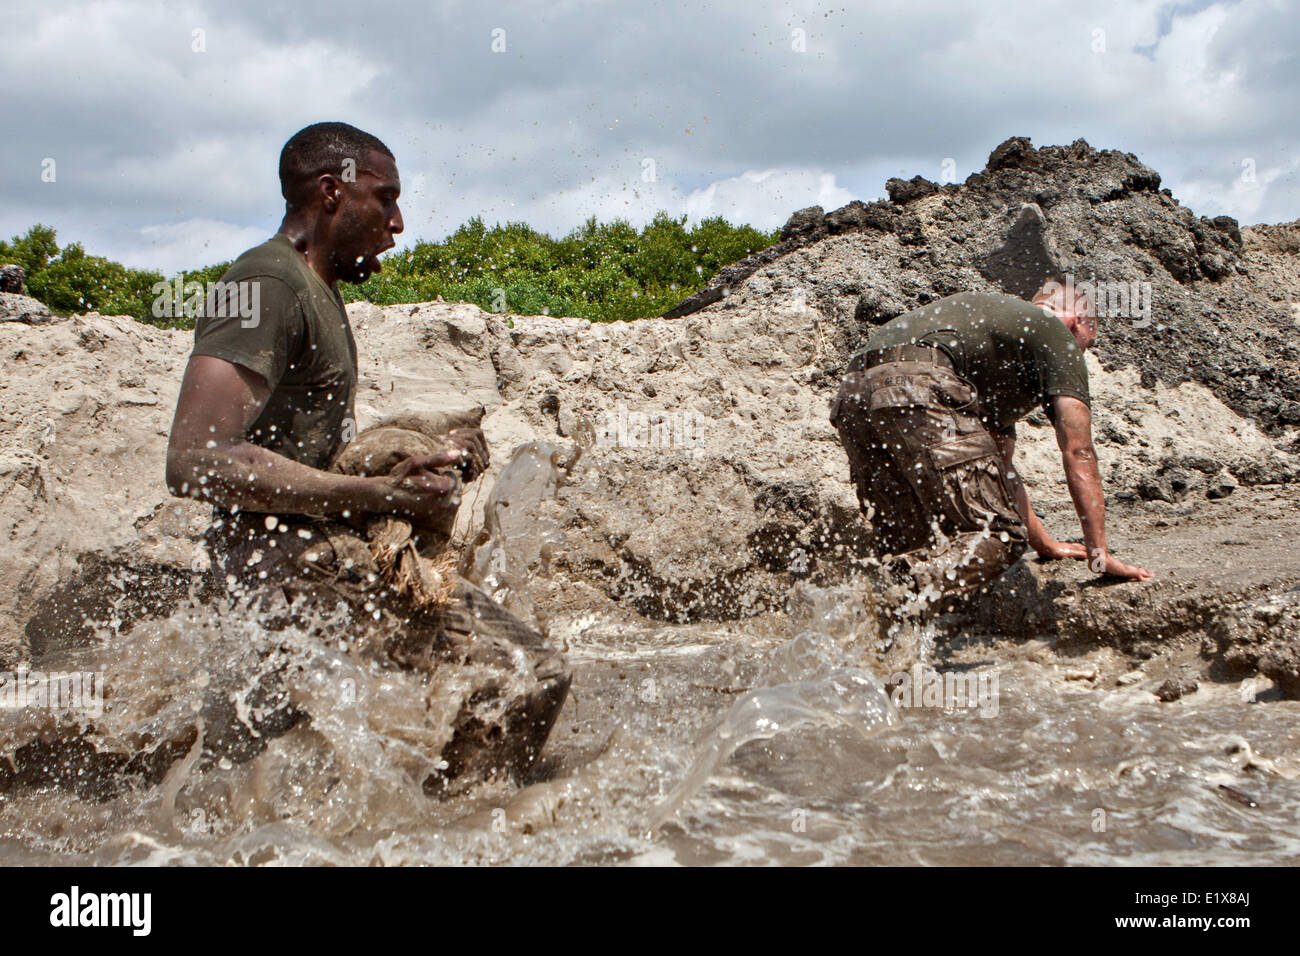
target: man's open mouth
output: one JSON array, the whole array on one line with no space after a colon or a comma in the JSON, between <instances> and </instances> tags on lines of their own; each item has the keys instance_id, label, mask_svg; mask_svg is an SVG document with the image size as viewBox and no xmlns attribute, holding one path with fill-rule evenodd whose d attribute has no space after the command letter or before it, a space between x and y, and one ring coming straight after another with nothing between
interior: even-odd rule
<instances>
[{"instance_id":1,"label":"man's open mouth","mask_svg":"<svg viewBox=\"0 0 1300 956\"><path fill-rule=\"evenodd\" d=\"M367 271L371 274L379 274L382 270L382 263L379 257L383 252L395 247L395 243L390 242L382 246L373 254L365 260L365 264Z\"/></svg>"}]
</instances>

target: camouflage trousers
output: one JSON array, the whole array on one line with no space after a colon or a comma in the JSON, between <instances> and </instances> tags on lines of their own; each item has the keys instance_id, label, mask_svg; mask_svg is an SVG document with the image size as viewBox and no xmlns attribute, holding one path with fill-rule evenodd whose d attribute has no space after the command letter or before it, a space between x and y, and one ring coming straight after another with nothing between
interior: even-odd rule
<instances>
[{"instance_id":1,"label":"camouflage trousers","mask_svg":"<svg viewBox=\"0 0 1300 956\"><path fill-rule=\"evenodd\" d=\"M871 520L876 554L893 555L921 588L929 584L945 595L963 592L991 580L1015 562L1026 549L1027 534L994 439L981 422L977 389L954 372L943 353L928 348L902 347L884 352L885 361L854 360L831 406L831 420L846 451L861 507Z\"/></svg>"}]
</instances>

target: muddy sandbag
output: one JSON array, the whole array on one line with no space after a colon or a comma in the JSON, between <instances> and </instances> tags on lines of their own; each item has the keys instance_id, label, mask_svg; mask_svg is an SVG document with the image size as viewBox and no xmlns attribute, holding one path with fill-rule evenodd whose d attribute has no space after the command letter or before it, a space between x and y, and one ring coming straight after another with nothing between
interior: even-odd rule
<instances>
[{"instance_id":1,"label":"muddy sandbag","mask_svg":"<svg viewBox=\"0 0 1300 956\"><path fill-rule=\"evenodd\" d=\"M454 513L421 524L395 515L368 515L355 527L364 529L364 536L379 567L378 572L392 585L400 596L409 597L418 607L436 609L448 600L455 582L452 572L456 562L447 552L456 517ZM407 458L437 454L449 448L445 435L453 429L479 427L484 410L481 406L464 413L445 413L434 417L404 416L389 418L363 431L337 455L330 469L343 474L362 476L386 475Z\"/></svg>"}]
</instances>

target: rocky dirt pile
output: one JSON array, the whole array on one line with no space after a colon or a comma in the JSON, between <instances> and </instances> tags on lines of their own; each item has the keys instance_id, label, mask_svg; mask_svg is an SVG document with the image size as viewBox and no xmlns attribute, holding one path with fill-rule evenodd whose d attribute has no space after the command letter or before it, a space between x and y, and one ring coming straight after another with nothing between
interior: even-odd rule
<instances>
[{"instance_id":1,"label":"rocky dirt pile","mask_svg":"<svg viewBox=\"0 0 1300 956\"><path fill-rule=\"evenodd\" d=\"M826 214L819 206L799 211L788 220L779 243L721 271L706 288L666 314L679 317L705 309L742 312L767 309L782 301L806 302L835 324L841 354L850 353L875 326L930 300L964 290L1029 292L998 256L1024 204L1040 208L1061 268L1076 279L1116 284L1150 283L1150 324L1142 316L1116 317L1107 322L1095 352L1106 368L1139 367L1144 385L1190 381L1206 385L1224 404L1275 434L1300 422L1300 327L1295 258L1298 240L1294 225L1241 230L1231 217L1202 218L1180 205L1155 172L1129 153L1094 149L1085 142L1034 149L1026 138L1015 137L995 148L985 169L958 183L940 185L919 177L887 182L888 199L867 204L856 201Z\"/></svg>"}]
</instances>

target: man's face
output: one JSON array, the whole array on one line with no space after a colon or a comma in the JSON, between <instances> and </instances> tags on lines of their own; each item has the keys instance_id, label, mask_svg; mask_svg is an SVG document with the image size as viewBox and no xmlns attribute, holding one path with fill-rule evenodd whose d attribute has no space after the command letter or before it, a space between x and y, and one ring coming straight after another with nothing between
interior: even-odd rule
<instances>
[{"instance_id":1,"label":"man's face","mask_svg":"<svg viewBox=\"0 0 1300 956\"><path fill-rule=\"evenodd\" d=\"M1055 313L1068 327L1082 350L1088 350L1096 340L1098 330L1096 311L1090 297L1081 295L1066 298L1063 302L1056 303Z\"/></svg>"},{"instance_id":2,"label":"man's face","mask_svg":"<svg viewBox=\"0 0 1300 956\"><path fill-rule=\"evenodd\" d=\"M333 248L331 255L337 279L353 283L361 283L382 269L378 255L395 245L393 236L402 232L404 227L397 201L400 191L400 181L394 159L376 151L370 151L357 165L355 182L341 182L340 187L340 203L331 232Z\"/></svg>"}]
</instances>

